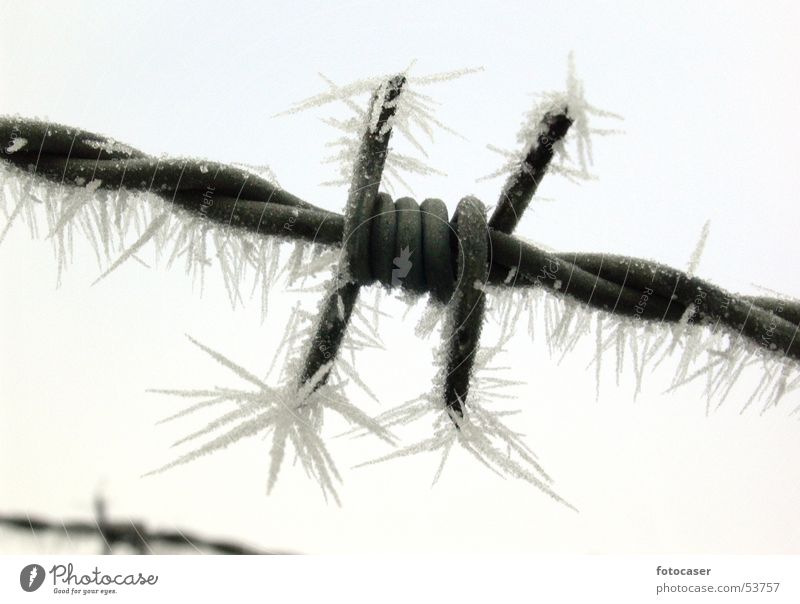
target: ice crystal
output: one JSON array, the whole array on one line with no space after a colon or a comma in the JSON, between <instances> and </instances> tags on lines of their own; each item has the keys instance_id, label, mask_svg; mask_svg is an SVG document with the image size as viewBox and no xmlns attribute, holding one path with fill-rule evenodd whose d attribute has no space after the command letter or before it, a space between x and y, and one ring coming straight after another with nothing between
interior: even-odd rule
<instances>
[{"instance_id":1,"label":"ice crystal","mask_svg":"<svg viewBox=\"0 0 800 604\"><path fill-rule=\"evenodd\" d=\"M210 407L227 408L215 419L174 444L182 445L204 437L207 441L151 473L160 472L232 445L242 439L264 433L271 437L270 462L267 490L271 492L286 457L286 451L289 444L308 475L318 482L325 497L331 496L339 503L335 485L341 478L322 434L324 412L337 414L351 425L358 427L390 444L395 442L390 431L350 402L345 393L347 384L354 384L376 401L376 396L360 377L355 365L355 352L366 348L382 346L377 335L372 306L368 300L359 300L353 310L351 321L337 357L320 367L312 378L304 383L299 380L300 370L317 329L320 313L307 312L298 303L292 311L286 329L264 378L259 377L220 353L190 338L192 342L247 384L249 389L224 387L182 390L153 390L160 393L200 400L161 421L172 421ZM329 294L336 283L335 278L325 286ZM279 387L268 386L268 382L274 375Z\"/></svg>"},{"instance_id":2,"label":"ice crystal","mask_svg":"<svg viewBox=\"0 0 800 604\"><path fill-rule=\"evenodd\" d=\"M5 153L10 154L14 153L20 150L26 146L28 141L22 137L15 137L9 145L5 149Z\"/></svg>"},{"instance_id":3,"label":"ice crystal","mask_svg":"<svg viewBox=\"0 0 800 604\"><path fill-rule=\"evenodd\" d=\"M345 118L325 117L323 121L340 132L340 136L327 145L334 150L323 162L339 165L339 177L322 184L329 185L344 185L350 182L354 162L360 148L362 137L368 129L374 131L377 126L377 107L371 112L362 108L363 103L356 100L384 87L391 76L380 76L361 80L344 85L339 85L326 76L319 74L327 86L327 91L299 102L282 114L291 114L316 108L332 103L343 103L350 111L350 116ZM410 75L413 63L403 72L406 82L397 100L394 116L382 128L391 128L402 136L423 158L427 156L421 137L433 141L435 129L442 130L456 134L435 117L435 102L429 95L419 92L418 87L454 79L482 70L478 69L466 69L425 76ZM425 175L442 173L426 164L424 160L390 149L386 161L382 183L392 194L399 185L413 193L403 174L418 174Z\"/></svg>"},{"instance_id":4,"label":"ice crystal","mask_svg":"<svg viewBox=\"0 0 800 604\"><path fill-rule=\"evenodd\" d=\"M687 274L692 277L695 274L700 262L704 250L706 245L710 230L710 219L704 223L700 236L690 259L687 269Z\"/></svg>"},{"instance_id":5,"label":"ice crystal","mask_svg":"<svg viewBox=\"0 0 800 604\"><path fill-rule=\"evenodd\" d=\"M443 403L439 395L432 394L408 402L375 419L387 427L407 424L422 420L428 423L433 420L434 435L388 454L360 465L364 466L421 453L437 453L441 456L432 483L438 482L453 446L457 444L486 467L500 476L509 476L527 481L557 501L571 508L575 509L552 489L552 480L540 465L536 456L525 443L521 435L508 428L502 421L509 412L489 411L476 398L471 396L463 417L451 412Z\"/></svg>"},{"instance_id":6,"label":"ice crystal","mask_svg":"<svg viewBox=\"0 0 800 604\"><path fill-rule=\"evenodd\" d=\"M660 368L672 372L668 393L688 385L703 382L707 413L717 408L733 397L746 401L740 406L743 413L756 401L762 401L762 412L775 407L787 394L800 388L800 368L797 362L783 354L760 346L720 323L704 324L690 320L691 310L685 312L683 320L676 323L640 320L601 311L565 295L537 287L514 289L494 286L488 289L487 319L504 329L513 324L518 331L527 324L528 337L543 339L549 353L559 364L571 353L579 354L591 344L593 352L586 369L593 368L598 399L603 365L613 366L617 386L625 374L633 376L633 399L641 393L648 376ZM696 269L709 229L706 223L690 261L690 269ZM747 381L749 376L759 376L755 389L743 393L736 386Z\"/></svg>"},{"instance_id":7,"label":"ice crystal","mask_svg":"<svg viewBox=\"0 0 800 604\"><path fill-rule=\"evenodd\" d=\"M496 171L483 177L482 180L515 173L525 166L525 158L531 148L539 144L540 136L546 133L542 131L544 117L550 114L565 114L572 120L572 124L565 138L553 145L554 158L547 171L563 176L574 182L594 178L588 169L593 164L592 143L592 136L618 133L617 129L597 128L591 123L592 117L622 119L620 115L595 107L586 100L582 81L576 76L573 53L569 54L565 91L550 91L538 94L538 101L526 114L517 137L518 146L513 152L491 145L486 147L506 158L506 163Z\"/></svg>"},{"instance_id":8,"label":"ice crystal","mask_svg":"<svg viewBox=\"0 0 800 604\"><path fill-rule=\"evenodd\" d=\"M325 497L331 496L339 504L336 484L341 478L321 433L325 411L336 413L352 424L360 427L388 442L393 442L390 432L348 401L343 391L345 382L329 380L323 384L331 369L330 364L323 365L310 380L302 384L295 378L288 378L279 387L271 387L253 374L220 353L192 340L199 347L249 385L248 389L226 388L218 387L206 390L157 390L157 392L201 400L162 421L172 421L209 406L229 408L208 424L176 442L174 446L183 445L205 437L207 441L148 474L158 473L227 447L245 438L264 433L271 437L267 493L272 492L290 445L307 474L318 482Z\"/></svg>"},{"instance_id":9,"label":"ice crystal","mask_svg":"<svg viewBox=\"0 0 800 604\"><path fill-rule=\"evenodd\" d=\"M527 481L557 501L571 508L573 507L553 490L552 481L539 462L536 455L524 441L523 436L505 424L505 419L517 413L514 409L495 408L501 400L514 398L506 391L520 382L502 377L505 368L496 363L513 334L513 323L509 321L504 324L494 345L481 347L475 354L474 370L468 401L462 401L464 415L460 416L447 407L442 397L442 386L444 382L445 360L443 351L436 355L436 362L440 368L434 387L430 392L391 409L376 417L375 421L385 429L390 430L419 423L433 426L434 435L359 465L364 466L422 453L437 453L441 456L433 478L434 484L438 481L453 447L457 445L494 473ZM354 430L354 434L365 435L364 431ZM445 330L450 319L446 317L444 323Z\"/></svg>"},{"instance_id":10,"label":"ice crystal","mask_svg":"<svg viewBox=\"0 0 800 604\"><path fill-rule=\"evenodd\" d=\"M187 211L154 194L121 188L113 191L102 189L98 180L92 180L80 186L63 186L3 164L0 173L3 185L0 206L7 219L0 235L1 243L10 228L19 220L27 224L32 236L43 235L52 244L56 256L58 281L72 258L75 242L79 239L89 244L100 270L96 283L107 278L122 265L133 260L149 266L142 258L147 253L168 267L181 266L203 292L207 268L217 265L231 304L235 307L256 294L260 300L263 316L268 312L270 287L282 276L293 282L329 271L337 257L335 251L315 244L260 235L208 220L204 215ZM265 168L259 167L260 174L264 176Z\"/></svg>"}]
</instances>

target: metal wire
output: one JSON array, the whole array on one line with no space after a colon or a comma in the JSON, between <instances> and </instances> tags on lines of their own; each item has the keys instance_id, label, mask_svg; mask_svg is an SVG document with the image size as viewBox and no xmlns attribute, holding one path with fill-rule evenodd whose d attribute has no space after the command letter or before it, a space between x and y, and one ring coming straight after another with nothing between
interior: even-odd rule
<instances>
[{"instance_id":1,"label":"metal wire","mask_svg":"<svg viewBox=\"0 0 800 604\"><path fill-rule=\"evenodd\" d=\"M0 140L26 139L25 147L2 155L3 160L36 175L63 183L85 183L99 180L101 188L126 188L158 194L181 209L232 227L274 237L298 239L342 247L344 260L338 268L336 285L323 304L315 335L309 344L301 378L304 383L321 373L323 384L341 343L361 287L377 282L387 287L400 286L418 294L426 292L450 308L450 320L443 334L448 352L444 396L448 409L460 416L467 399L471 370L482 326L486 291L475 283L511 288L542 287L610 314L666 323L724 326L757 344L763 351L800 360L800 303L776 298L739 296L691 275L648 260L593 253L549 253L512 235L553 158L553 145L565 137L572 123L568 110L543 116L538 138L525 152L523 161L506 182L492 216L487 222L482 203L473 197L462 200L451 221L443 201L429 198L420 205L408 197L393 202L387 194L378 192L392 130L392 120L406 79L399 75L387 81L373 94L369 115L378 117L365 130L356 161L344 215L313 206L249 171L218 163L179 158L155 158L95 133L17 117L0 118ZM416 259L403 281L393 279L393 260L408 252ZM203 205L203 192L214 188L214 205Z\"/></svg>"},{"instance_id":2,"label":"metal wire","mask_svg":"<svg viewBox=\"0 0 800 604\"><path fill-rule=\"evenodd\" d=\"M190 547L201 553L206 549L214 553L237 555L262 554L266 553L232 541L201 538L193 533L180 530L169 531L150 530L143 523L130 520L126 521L109 521L103 512L102 502L98 502L98 514L92 521L53 521L28 515L0 515L0 524L9 528L34 534L38 531L44 531L54 534L62 534L71 540L72 536L96 538L101 541L105 553L113 553L113 547L123 545L129 546L140 554L152 553L152 546L167 545Z\"/></svg>"}]
</instances>

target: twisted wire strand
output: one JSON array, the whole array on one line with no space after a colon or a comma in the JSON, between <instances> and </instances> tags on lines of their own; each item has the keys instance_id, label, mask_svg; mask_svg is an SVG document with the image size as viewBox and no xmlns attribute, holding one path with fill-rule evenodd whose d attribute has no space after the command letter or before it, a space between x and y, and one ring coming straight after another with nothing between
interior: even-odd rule
<instances>
[{"instance_id":1,"label":"twisted wire strand","mask_svg":"<svg viewBox=\"0 0 800 604\"><path fill-rule=\"evenodd\" d=\"M181 531L149 530L143 523L132 521L111 521L100 519L92 521L53 521L43 518L33 517L27 515L0 515L0 524L16 530L31 532L44 531L55 534L65 534L68 538L72 535L99 538L109 554L111 548L116 545L126 545L143 554L150 553L150 545L160 544L180 546L189 546L197 550L208 549L220 554L243 555L253 555L265 553L231 541L202 538L194 534Z\"/></svg>"},{"instance_id":2,"label":"twisted wire strand","mask_svg":"<svg viewBox=\"0 0 800 604\"><path fill-rule=\"evenodd\" d=\"M106 189L125 188L156 193L176 207L224 225L265 235L344 247L346 260L340 287L322 313L336 319L326 333L340 338L361 285L377 282L393 286L391 262L406 244L418 254L411 277L398 284L415 292L429 292L443 304L453 296L458 254L443 254L443 241L455 237L443 202L426 199L420 207L406 197L393 203L387 194L377 194L382 166L391 130L392 90L402 89L401 79L382 88L379 136L365 136L360 155L363 171L359 186L351 186L350 225L365 217L369 227L347 227L349 217L314 206L259 176L239 168L215 162L183 158L155 158L99 134L20 117L0 117L2 160L35 176L77 187L93 182ZM571 122L567 111L544 116L539 142L530 147L518 171L510 177L487 227L490 252L488 284L514 288L542 287L614 315L667 323L724 326L750 340L761 348L800 361L800 303L769 296L743 296L731 293L709 282L649 260L594 253L549 253L530 243L511 236L552 158L552 146L565 134ZM214 189L214 205L202 206L203 194L210 187ZM310 353L307 368L323 365ZM12 222L20 201L5 228Z\"/></svg>"}]
</instances>

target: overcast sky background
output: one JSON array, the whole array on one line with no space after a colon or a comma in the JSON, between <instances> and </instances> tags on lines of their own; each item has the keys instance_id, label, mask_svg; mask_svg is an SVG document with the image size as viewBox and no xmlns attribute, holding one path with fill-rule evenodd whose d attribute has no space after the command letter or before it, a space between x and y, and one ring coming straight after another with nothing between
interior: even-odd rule
<instances>
[{"instance_id":1,"label":"overcast sky background","mask_svg":"<svg viewBox=\"0 0 800 604\"><path fill-rule=\"evenodd\" d=\"M796 115L800 96L800 10L793 2L741 3L539 2L267 3L1 2L0 113L42 117L111 136L153 154L197 156L225 162L269 164L287 190L316 204L341 211L347 189L319 186L337 173L322 161L336 133L318 118L347 115L341 106L282 118L273 115L325 88L318 71L341 83L403 69L415 58L417 75L483 65L485 71L427 89L441 104L438 117L465 138L442 132L428 145L429 163L448 175L410 179L418 198L441 197L452 211L466 193L493 204L503 180L475 181L503 162L486 144L514 149L518 127L536 92L563 88L568 52L573 51L590 102L623 115L622 135L595 139L594 181L577 186L551 174L539 192L555 201L532 205L517 233L556 249L625 253L685 268L704 222L711 219L711 231L698 274L736 292L757 293L762 285L798 297L800 155ZM697 387L661 395L675 365L664 366L648 379L636 403L630 374L616 387L610 362L596 403L591 338L560 364L522 331L512 340L509 375L520 379L517 422L565 498L581 510L573 513L525 483L499 479L462 453L454 456L437 487L429 488L439 458L425 456L352 471L350 467L386 451L374 441L333 440L330 445L344 474L343 507L327 504L299 468L285 467L273 495L266 496L267 444L259 437L160 476L139 477L173 457L168 444L197 425L190 420L175 426L153 426L156 421L180 408L180 401L144 392L149 388L194 388L234 385L233 377L185 340L188 333L257 373L264 372L295 300L316 304L309 296L275 291L270 316L262 324L258 300L232 311L220 280L210 277L202 299L182 271L128 264L93 288L98 269L88 248L80 248L59 289L51 247L15 226L0 248L0 514L25 511L55 517L88 518L95 493L105 495L112 516L241 540L258 547L300 552L631 552L800 553L800 447L797 392L768 414L738 413L750 392L746 383L710 418ZM412 334L418 308L403 320L406 304L389 300L382 332L387 350L358 358L365 379L382 401L380 407L352 387L353 400L373 415L429 389L433 344ZM2 552L35 548L5 532L0 537Z\"/></svg>"}]
</instances>

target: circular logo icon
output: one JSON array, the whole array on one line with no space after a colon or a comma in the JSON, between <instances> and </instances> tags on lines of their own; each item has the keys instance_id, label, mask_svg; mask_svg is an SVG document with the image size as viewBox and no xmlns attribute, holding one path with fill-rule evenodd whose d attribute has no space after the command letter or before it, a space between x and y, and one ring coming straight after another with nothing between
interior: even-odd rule
<instances>
[{"instance_id":1,"label":"circular logo icon","mask_svg":"<svg viewBox=\"0 0 800 604\"><path fill-rule=\"evenodd\" d=\"M43 584L45 577L45 570L40 564L30 564L25 566L20 573L20 584L22 589L27 592L32 592L37 590Z\"/></svg>"}]
</instances>

